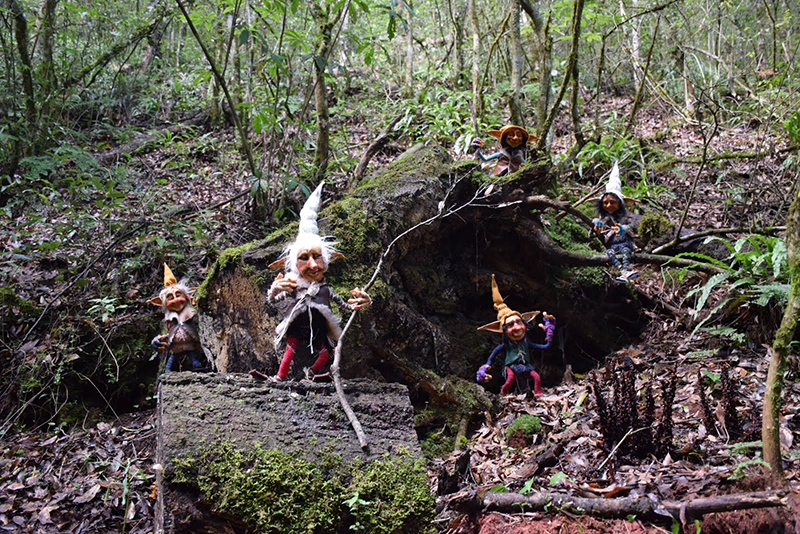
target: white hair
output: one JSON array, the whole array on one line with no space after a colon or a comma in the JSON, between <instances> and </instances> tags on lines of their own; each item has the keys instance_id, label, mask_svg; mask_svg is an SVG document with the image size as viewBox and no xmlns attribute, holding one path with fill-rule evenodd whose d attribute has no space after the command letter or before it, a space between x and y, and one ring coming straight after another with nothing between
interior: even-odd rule
<instances>
[{"instance_id":1,"label":"white hair","mask_svg":"<svg viewBox=\"0 0 800 534\"><path fill-rule=\"evenodd\" d=\"M182 291L191 305L194 291L188 286L187 279L183 279L176 283L164 288L159 293L159 297L162 302L161 307L163 312L167 313L166 298L165 299L167 292L172 292L176 290Z\"/></svg>"}]
</instances>

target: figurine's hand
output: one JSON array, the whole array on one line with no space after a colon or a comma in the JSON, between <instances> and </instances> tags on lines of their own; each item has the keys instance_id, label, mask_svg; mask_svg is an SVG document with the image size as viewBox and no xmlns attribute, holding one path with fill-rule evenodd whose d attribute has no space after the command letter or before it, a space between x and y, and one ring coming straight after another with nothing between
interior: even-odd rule
<instances>
[{"instance_id":1,"label":"figurine's hand","mask_svg":"<svg viewBox=\"0 0 800 534\"><path fill-rule=\"evenodd\" d=\"M595 219L592 221L593 225L592 229L597 233L601 233L605 226L603 222L599 219Z\"/></svg>"},{"instance_id":2,"label":"figurine's hand","mask_svg":"<svg viewBox=\"0 0 800 534\"><path fill-rule=\"evenodd\" d=\"M168 334L163 334L153 338L152 342L152 346L158 351L164 351L167 347L167 342Z\"/></svg>"},{"instance_id":3,"label":"figurine's hand","mask_svg":"<svg viewBox=\"0 0 800 534\"><path fill-rule=\"evenodd\" d=\"M280 273L275 279L272 284L270 288L270 295L274 297L274 296L280 292L287 292L291 293L297 286L297 281L289 278L285 278L283 273Z\"/></svg>"},{"instance_id":4,"label":"figurine's hand","mask_svg":"<svg viewBox=\"0 0 800 534\"><path fill-rule=\"evenodd\" d=\"M479 369L476 376L476 380L481 383L489 382L492 378L492 377L487 371L491 368L487 365L482 365Z\"/></svg>"},{"instance_id":5,"label":"figurine's hand","mask_svg":"<svg viewBox=\"0 0 800 534\"><path fill-rule=\"evenodd\" d=\"M548 312L543 312L543 324L539 324L539 327L546 331L548 327L554 327L556 323L556 319L553 315L546 313Z\"/></svg>"},{"instance_id":6,"label":"figurine's hand","mask_svg":"<svg viewBox=\"0 0 800 534\"><path fill-rule=\"evenodd\" d=\"M370 306L372 304L371 297L364 291L357 287L350 291L351 295L355 298L348 299L348 303L354 306L353 311L358 310L362 308Z\"/></svg>"},{"instance_id":7,"label":"figurine's hand","mask_svg":"<svg viewBox=\"0 0 800 534\"><path fill-rule=\"evenodd\" d=\"M484 143L481 139L476 137L471 141L470 145L470 149L473 151L477 150L483 147Z\"/></svg>"},{"instance_id":8,"label":"figurine's hand","mask_svg":"<svg viewBox=\"0 0 800 534\"><path fill-rule=\"evenodd\" d=\"M612 227L616 232L618 236L623 236L625 235L625 231L623 226L620 225Z\"/></svg>"}]
</instances>

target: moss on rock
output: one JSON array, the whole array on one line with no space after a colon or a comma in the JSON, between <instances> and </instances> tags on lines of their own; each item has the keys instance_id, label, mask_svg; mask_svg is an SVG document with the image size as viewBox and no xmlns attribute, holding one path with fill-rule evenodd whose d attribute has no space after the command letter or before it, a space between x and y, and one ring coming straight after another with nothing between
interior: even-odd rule
<instances>
[{"instance_id":1,"label":"moss on rock","mask_svg":"<svg viewBox=\"0 0 800 534\"><path fill-rule=\"evenodd\" d=\"M209 504L213 512L235 518L260 533L279 533L284 534L346 531L378 533L413 532L432 532L430 523L434 514L434 501L427 484L424 467L420 461L404 451L367 463L357 461L346 466L339 457L332 454L322 456L320 461L313 463L296 455L276 450L255 449L246 453L225 442L203 450L195 457L188 457L174 461L174 469L169 478L171 483L189 486L200 491L203 501Z\"/></svg>"}]
</instances>

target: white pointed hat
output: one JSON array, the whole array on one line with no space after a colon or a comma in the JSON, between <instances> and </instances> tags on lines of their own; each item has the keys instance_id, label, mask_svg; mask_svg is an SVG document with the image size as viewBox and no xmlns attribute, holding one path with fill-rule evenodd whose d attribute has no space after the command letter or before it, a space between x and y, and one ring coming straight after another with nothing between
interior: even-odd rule
<instances>
[{"instance_id":1,"label":"white pointed hat","mask_svg":"<svg viewBox=\"0 0 800 534\"><path fill-rule=\"evenodd\" d=\"M636 199L627 197L622 194L620 173L618 163L615 162L610 175L604 193L600 196L600 200L607 194L613 194L619 199L620 203L624 202L626 206L631 206L636 203Z\"/></svg>"}]
</instances>

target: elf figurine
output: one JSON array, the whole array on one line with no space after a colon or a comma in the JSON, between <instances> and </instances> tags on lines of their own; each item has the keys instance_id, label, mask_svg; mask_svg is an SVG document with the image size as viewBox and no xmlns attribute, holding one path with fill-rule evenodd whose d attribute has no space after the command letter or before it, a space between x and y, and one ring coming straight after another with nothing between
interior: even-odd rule
<instances>
[{"instance_id":1,"label":"elf figurine","mask_svg":"<svg viewBox=\"0 0 800 534\"><path fill-rule=\"evenodd\" d=\"M534 394L538 396L542 394L540 375L535 371L531 361L532 350L550 348L555 328L555 317L542 311L543 323L538 326L545 331L545 344L537 344L529 342L526 336L528 323L541 312L537 311L521 313L510 309L504 302L499 292L493 273L492 278L492 294L495 310L497 310L497 321L480 327L478 330L484 330L503 334L503 342L494 349L486 363L478 369L476 378L478 382L484 383L490 381L492 377L489 373L491 369L499 367L503 369L503 376L505 380L500 392L503 396L509 393L517 378L532 378L534 383Z\"/></svg>"},{"instance_id":2,"label":"elf figurine","mask_svg":"<svg viewBox=\"0 0 800 534\"><path fill-rule=\"evenodd\" d=\"M538 140L538 137L530 135L524 128L514 125L507 125L501 129L487 131L491 135L499 139L501 147L499 151L486 157L480 150L484 145L483 139L477 138L473 139L470 146L478 157L484 162L497 159L498 161L493 172L493 176L504 176L510 173L516 172L524 162L528 143Z\"/></svg>"},{"instance_id":3,"label":"elf figurine","mask_svg":"<svg viewBox=\"0 0 800 534\"><path fill-rule=\"evenodd\" d=\"M617 163L615 163L604 192L596 202L596 208L598 215L593 221L593 231L600 236L606 248L606 254L611 259L612 263L619 271L619 276L615 279L619 282L626 283L640 274L631 268L630 262L634 252L634 224L630 214L626 208L626 204L632 204L635 200L622 196L620 174Z\"/></svg>"},{"instance_id":4,"label":"elf figurine","mask_svg":"<svg viewBox=\"0 0 800 534\"><path fill-rule=\"evenodd\" d=\"M198 334L196 312L193 306L194 288L189 288L183 280L178 282L169 267L164 262L164 287L156 298L149 299L149 303L160 307L164 313L164 324L166 333L156 336L152 341L153 347L160 352L166 351L167 359L165 367L165 371L179 371L186 366L190 366L193 371L199 371L204 370L204 358L203 351Z\"/></svg>"},{"instance_id":5,"label":"elf figurine","mask_svg":"<svg viewBox=\"0 0 800 534\"><path fill-rule=\"evenodd\" d=\"M316 356L316 360L306 372L306 378L313 380L326 378L321 372L329 357L330 350L334 347L341 333L340 320L331 309L331 301L342 308L353 311L372 305L368 294L357 287L350 291L353 298L346 301L334 292L325 280L325 274L331 261L344 257L334 249L334 244L329 237L320 237L317 222L317 214L321 201L322 184L320 184L306 201L300 213L299 231L296 240L287 246L281 258L268 267L273 268L286 268L286 273L280 273L273 282L268 293L268 300L282 307L283 319L276 329L275 343L276 349L285 341L284 353L276 376L269 377L255 370L249 373L257 378L264 378L279 382L287 380L294 356L299 350Z\"/></svg>"}]
</instances>

